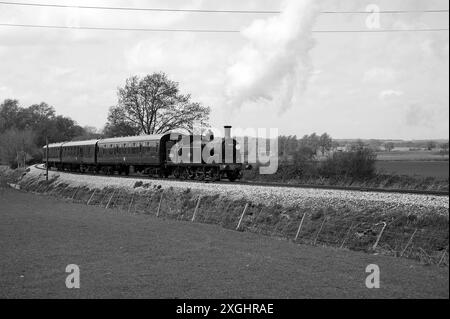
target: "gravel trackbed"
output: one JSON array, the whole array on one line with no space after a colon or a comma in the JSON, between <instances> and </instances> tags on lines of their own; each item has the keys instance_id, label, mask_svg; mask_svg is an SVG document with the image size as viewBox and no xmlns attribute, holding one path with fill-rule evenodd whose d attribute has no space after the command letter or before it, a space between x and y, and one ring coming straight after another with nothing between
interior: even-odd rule
<instances>
[{"instance_id":1,"label":"gravel trackbed","mask_svg":"<svg viewBox=\"0 0 450 319\"><path fill-rule=\"evenodd\" d=\"M73 186L86 186L90 188L102 188L106 186L127 188L132 189L136 182L141 181L165 189L171 187L177 189L191 189L198 192L210 195L219 194L236 199L246 199L260 204L269 205L277 204L288 207L295 206L306 206L311 207L318 203L322 205L325 203L331 206L338 206L343 203L352 203L381 206L388 208L399 206L404 206L419 210L423 207L432 208L439 212L448 216L449 202L448 196L442 196L411 194L383 193L341 190L310 189L298 188L262 186L249 185L204 183L169 180L153 180L134 178L125 178L110 176L104 176L82 175L50 171L49 178L58 178L58 182L68 183ZM30 172L24 177L25 183L27 178L43 177L44 171L31 165Z\"/></svg>"}]
</instances>

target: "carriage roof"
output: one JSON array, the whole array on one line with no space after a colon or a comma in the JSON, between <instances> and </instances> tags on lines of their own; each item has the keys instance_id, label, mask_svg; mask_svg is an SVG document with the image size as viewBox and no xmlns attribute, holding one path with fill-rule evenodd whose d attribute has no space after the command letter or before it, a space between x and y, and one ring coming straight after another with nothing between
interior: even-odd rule
<instances>
[{"instance_id":1,"label":"carriage roof","mask_svg":"<svg viewBox=\"0 0 450 319\"><path fill-rule=\"evenodd\" d=\"M65 143L63 142L61 143L53 143L48 145L50 149L51 148L60 147ZM43 146L44 150L47 146L45 145Z\"/></svg>"},{"instance_id":2,"label":"carriage roof","mask_svg":"<svg viewBox=\"0 0 450 319\"><path fill-rule=\"evenodd\" d=\"M136 136L120 137L103 139L98 142L99 145L107 144L111 144L118 143L116 144L126 143L147 142L156 141L160 141L162 138L171 133L167 133L165 134L144 135Z\"/></svg>"},{"instance_id":3,"label":"carriage roof","mask_svg":"<svg viewBox=\"0 0 450 319\"><path fill-rule=\"evenodd\" d=\"M83 146L91 146L96 144L99 140L98 139L94 139L92 140L78 141L74 141L70 142L62 143L61 147L66 147Z\"/></svg>"}]
</instances>

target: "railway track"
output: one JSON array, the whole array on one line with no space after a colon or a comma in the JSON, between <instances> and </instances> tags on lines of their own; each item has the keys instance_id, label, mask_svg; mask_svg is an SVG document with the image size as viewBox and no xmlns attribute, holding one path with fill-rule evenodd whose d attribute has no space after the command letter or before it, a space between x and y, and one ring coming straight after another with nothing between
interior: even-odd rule
<instances>
[{"instance_id":1,"label":"railway track","mask_svg":"<svg viewBox=\"0 0 450 319\"><path fill-rule=\"evenodd\" d=\"M411 194L442 196L449 196L449 191L430 191L424 190L402 189L376 188L366 187L344 186L321 185L305 184L294 184L254 181L236 181L232 184L240 185L263 186L269 187L314 189L329 190L355 191L379 193L388 193ZM104 177L115 177L137 179L135 178L157 181L170 181L171 179L167 179L147 176L143 175L135 174L126 176L120 175L100 175ZM197 183L228 184L232 182L217 181L180 180L176 179L177 182ZM95 176L94 174L90 174L74 172L63 172L67 174L80 175L90 175ZM38 169L46 171L42 164L35 164L34 166Z\"/></svg>"}]
</instances>

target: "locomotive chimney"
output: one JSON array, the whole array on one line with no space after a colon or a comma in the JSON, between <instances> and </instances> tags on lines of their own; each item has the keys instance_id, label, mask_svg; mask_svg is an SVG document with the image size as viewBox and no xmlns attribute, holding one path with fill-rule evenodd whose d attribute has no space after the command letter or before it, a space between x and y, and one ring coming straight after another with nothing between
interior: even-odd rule
<instances>
[{"instance_id":1,"label":"locomotive chimney","mask_svg":"<svg viewBox=\"0 0 450 319\"><path fill-rule=\"evenodd\" d=\"M231 126L224 126L224 132L225 138L231 138Z\"/></svg>"}]
</instances>

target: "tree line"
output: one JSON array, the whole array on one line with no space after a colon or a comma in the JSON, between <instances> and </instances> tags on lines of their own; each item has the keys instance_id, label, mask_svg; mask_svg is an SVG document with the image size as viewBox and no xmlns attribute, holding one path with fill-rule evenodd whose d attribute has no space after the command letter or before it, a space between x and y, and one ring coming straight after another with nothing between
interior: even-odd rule
<instances>
[{"instance_id":1,"label":"tree line","mask_svg":"<svg viewBox=\"0 0 450 319\"><path fill-rule=\"evenodd\" d=\"M6 99L0 105L0 162L15 165L41 161L43 155L40 150L47 140L51 143L122 136L130 136L144 134L162 134L175 129L193 132L193 122L208 127L210 108L192 100L191 95L181 93L179 83L169 79L165 73L159 72L142 77L134 76L126 79L124 86L117 89L117 104L110 107L104 128L100 132L95 128L86 126L82 127L69 117L57 115L53 107L44 102L24 107L20 105L18 100Z\"/></svg>"},{"instance_id":2,"label":"tree line","mask_svg":"<svg viewBox=\"0 0 450 319\"><path fill-rule=\"evenodd\" d=\"M94 128L80 126L71 118L60 115L56 115L55 109L51 106L44 102L24 107L20 106L19 100L7 99L0 104L0 157L2 162L11 164L15 163L17 164L42 160L42 155L41 148L46 142L47 137L52 142L90 138L97 135Z\"/></svg>"}]
</instances>

